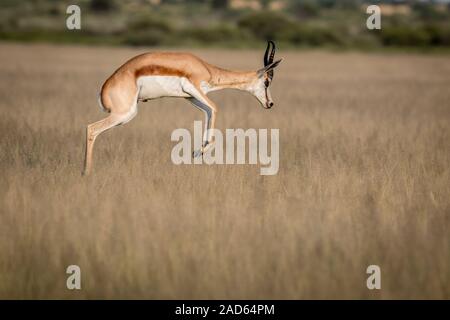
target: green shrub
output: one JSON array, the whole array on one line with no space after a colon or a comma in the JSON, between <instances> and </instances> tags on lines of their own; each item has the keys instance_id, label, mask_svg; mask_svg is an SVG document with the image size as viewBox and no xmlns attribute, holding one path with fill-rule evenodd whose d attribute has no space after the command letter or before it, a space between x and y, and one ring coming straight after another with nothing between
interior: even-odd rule
<instances>
[{"instance_id":1,"label":"green shrub","mask_svg":"<svg viewBox=\"0 0 450 320\"><path fill-rule=\"evenodd\" d=\"M244 32L235 27L224 25L215 26L206 28L192 28L179 32L185 37L187 37L197 42L200 42L205 44L216 43L221 43L237 41L245 40L246 36Z\"/></svg>"},{"instance_id":2,"label":"green shrub","mask_svg":"<svg viewBox=\"0 0 450 320\"><path fill-rule=\"evenodd\" d=\"M171 32L172 29L168 22L159 18L152 16L148 15L144 15L137 18L128 23L126 32L135 31L139 32L144 31L155 31L155 30L163 32Z\"/></svg>"},{"instance_id":3,"label":"green shrub","mask_svg":"<svg viewBox=\"0 0 450 320\"><path fill-rule=\"evenodd\" d=\"M381 38L384 45L389 46L425 46L431 44L431 38L428 32L423 28L419 27L397 26L391 26L389 27L384 27L379 34Z\"/></svg>"},{"instance_id":4,"label":"green shrub","mask_svg":"<svg viewBox=\"0 0 450 320\"><path fill-rule=\"evenodd\" d=\"M439 10L434 4L430 3L425 3L417 2L412 5L412 7L416 15L421 19L427 21L432 21L448 19L449 17L448 13L444 11Z\"/></svg>"},{"instance_id":5,"label":"green shrub","mask_svg":"<svg viewBox=\"0 0 450 320\"><path fill-rule=\"evenodd\" d=\"M153 46L162 45L165 40L166 34L158 30L151 30L147 31L137 32L130 33L124 37L124 43L129 45L142 46Z\"/></svg>"},{"instance_id":6,"label":"green shrub","mask_svg":"<svg viewBox=\"0 0 450 320\"><path fill-rule=\"evenodd\" d=\"M126 29L123 33L124 39L124 44L135 45L144 45L151 46L162 45L171 35L174 32L170 26L166 21L156 17L148 15L144 15L137 18L129 23Z\"/></svg>"},{"instance_id":7,"label":"green shrub","mask_svg":"<svg viewBox=\"0 0 450 320\"><path fill-rule=\"evenodd\" d=\"M211 0L211 4L212 8L217 9L224 9L228 8L229 4L229 0Z\"/></svg>"},{"instance_id":8,"label":"green shrub","mask_svg":"<svg viewBox=\"0 0 450 320\"><path fill-rule=\"evenodd\" d=\"M330 28L314 26L301 25L297 25L289 30L289 32L284 33L284 37L283 40L287 41L295 45L317 46L328 45L341 45L345 43L345 33L334 28Z\"/></svg>"},{"instance_id":9,"label":"green shrub","mask_svg":"<svg viewBox=\"0 0 450 320\"><path fill-rule=\"evenodd\" d=\"M425 26L425 28L424 28L428 34L430 39L430 44L434 46L450 46L450 27L435 25L436 24L432 24Z\"/></svg>"},{"instance_id":10,"label":"green shrub","mask_svg":"<svg viewBox=\"0 0 450 320\"><path fill-rule=\"evenodd\" d=\"M290 9L297 17L304 18L310 18L319 16L321 8L320 7L320 3L317 2L313 0L304 0L306 1L299 2L295 1L291 3L290 8Z\"/></svg>"},{"instance_id":11,"label":"green shrub","mask_svg":"<svg viewBox=\"0 0 450 320\"><path fill-rule=\"evenodd\" d=\"M251 32L256 38L266 40L275 40L285 38L285 33L294 28L295 28L296 24L288 18L281 13L267 12L259 12L250 14L244 17L238 21L238 26L242 28Z\"/></svg>"},{"instance_id":12,"label":"green shrub","mask_svg":"<svg viewBox=\"0 0 450 320\"><path fill-rule=\"evenodd\" d=\"M90 4L90 8L94 11L99 12L105 12L112 11L116 9L117 9L117 5L115 1L116 0L91 0Z\"/></svg>"}]
</instances>

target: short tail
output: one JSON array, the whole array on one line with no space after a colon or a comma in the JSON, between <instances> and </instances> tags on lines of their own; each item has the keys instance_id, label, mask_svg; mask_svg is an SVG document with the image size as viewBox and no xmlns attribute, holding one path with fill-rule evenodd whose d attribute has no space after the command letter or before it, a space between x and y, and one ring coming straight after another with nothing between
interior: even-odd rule
<instances>
[{"instance_id":1,"label":"short tail","mask_svg":"<svg viewBox=\"0 0 450 320\"><path fill-rule=\"evenodd\" d=\"M102 94L101 92L98 96L98 101L100 108L101 106L102 111L109 113L111 113L111 109L110 109L107 107L105 105L102 100L103 100L102 98Z\"/></svg>"}]
</instances>

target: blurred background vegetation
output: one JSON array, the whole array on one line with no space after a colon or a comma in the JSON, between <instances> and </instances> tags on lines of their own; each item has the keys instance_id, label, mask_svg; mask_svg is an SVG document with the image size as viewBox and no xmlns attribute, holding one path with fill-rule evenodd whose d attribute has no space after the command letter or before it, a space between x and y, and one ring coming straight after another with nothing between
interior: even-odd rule
<instances>
[{"instance_id":1,"label":"blurred background vegetation","mask_svg":"<svg viewBox=\"0 0 450 320\"><path fill-rule=\"evenodd\" d=\"M0 0L0 40L123 45L162 46L207 46L230 47L257 47L270 38L287 47L322 47L372 49L377 48L397 48L450 49L450 0L429 1L419 0L376 1L352 0L161 0L31 0L24 1L7 0ZM376 4L381 7L382 17L382 30L367 30L366 25L367 14L366 9L369 4ZM69 4L78 4L81 9L81 30L67 30L66 25L67 14L66 10Z\"/></svg>"}]
</instances>

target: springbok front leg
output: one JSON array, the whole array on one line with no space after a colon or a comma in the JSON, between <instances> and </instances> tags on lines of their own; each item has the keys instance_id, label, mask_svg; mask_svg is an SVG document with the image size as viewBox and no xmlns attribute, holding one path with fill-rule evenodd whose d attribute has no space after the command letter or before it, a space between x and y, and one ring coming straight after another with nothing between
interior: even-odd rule
<instances>
[{"instance_id":1,"label":"springbok front leg","mask_svg":"<svg viewBox=\"0 0 450 320\"><path fill-rule=\"evenodd\" d=\"M183 91L187 93L192 97L187 99L196 107L201 110L205 113L205 121L202 148L193 152L193 157L198 157L202 155L214 143L213 130L215 127L215 121L217 113L217 108L213 102L198 88L189 81L186 80L182 82Z\"/></svg>"},{"instance_id":2,"label":"springbok front leg","mask_svg":"<svg viewBox=\"0 0 450 320\"><path fill-rule=\"evenodd\" d=\"M200 150L194 150L193 157L200 157L207 149L211 147L214 142L213 130L215 127L215 122L217 111L215 107L205 103L201 101L196 98L187 98L193 105L205 113L205 120L203 137L202 146Z\"/></svg>"}]
</instances>

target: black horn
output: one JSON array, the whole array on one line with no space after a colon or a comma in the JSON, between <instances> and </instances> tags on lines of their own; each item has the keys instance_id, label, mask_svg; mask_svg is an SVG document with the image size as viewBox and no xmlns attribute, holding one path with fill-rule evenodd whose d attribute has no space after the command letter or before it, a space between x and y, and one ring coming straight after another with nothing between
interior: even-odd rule
<instances>
[{"instance_id":1,"label":"black horn","mask_svg":"<svg viewBox=\"0 0 450 320\"><path fill-rule=\"evenodd\" d=\"M264 56L264 66L266 66L272 63L273 62L276 49L275 44L273 41L269 40L267 46ZM274 72L273 69L269 71L268 70L268 75L271 80L273 79Z\"/></svg>"},{"instance_id":2,"label":"black horn","mask_svg":"<svg viewBox=\"0 0 450 320\"><path fill-rule=\"evenodd\" d=\"M273 62L275 53L275 44L273 41L269 40L267 46L264 56L264 66L266 66L269 64Z\"/></svg>"}]
</instances>

